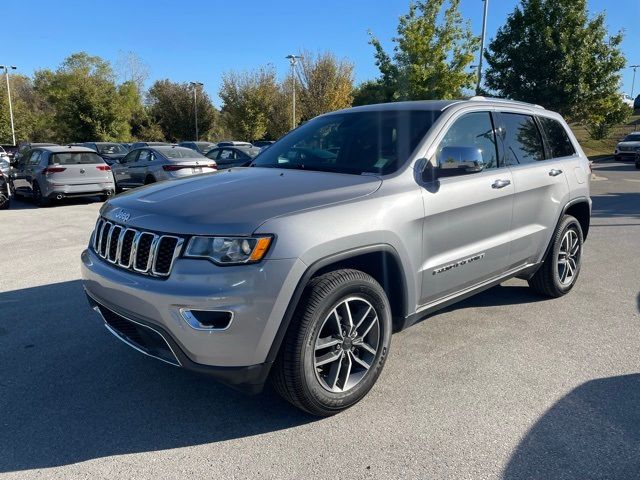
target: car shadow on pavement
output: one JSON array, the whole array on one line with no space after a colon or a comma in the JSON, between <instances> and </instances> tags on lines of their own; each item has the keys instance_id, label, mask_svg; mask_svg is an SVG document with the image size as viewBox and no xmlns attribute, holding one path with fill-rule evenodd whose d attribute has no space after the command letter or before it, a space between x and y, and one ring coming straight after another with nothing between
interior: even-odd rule
<instances>
[{"instance_id":1,"label":"car shadow on pavement","mask_svg":"<svg viewBox=\"0 0 640 480\"><path fill-rule=\"evenodd\" d=\"M62 206L77 205L85 205L95 203L102 203L102 200L98 196L94 197L84 197L70 198L54 201L48 208L54 208ZM32 202L31 198L13 197L10 209L15 210L36 209L40 208Z\"/></svg>"},{"instance_id":2,"label":"car shadow on pavement","mask_svg":"<svg viewBox=\"0 0 640 480\"><path fill-rule=\"evenodd\" d=\"M632 161L625 161L624 163L608 164L596 164L593 169L594 173L603 172L629 172L636 171L635 163L632 159Z\"/></svg>"},{"instance_id":3,"label":"car shadow on pavement","mask_svg":"<svg viewBox=\"0 0 640 480\"><path fill-rule=\"evenodd\" d=\"M58 466L107 456L199 445L290 428L314 421L314 417L303 414L269 390L258 396L247 396L221 385L210 378L179 369L141 355L112 337L88 306L79 280L0 293L0 473Z\"/></svg>"},{"instance_id":4,"label":"car shadow on pavement","mask_svg":"<svg viewBox=\"0 0 640 480\"><path fill-rule=\"evenodd\" d=\"M452 311L461 309L483 307L514 305L531 303L548 300L548 298L541 295L529 288L526 284L520 285L498 285L451 305L440 311L434 312L434 316L444 311Z\"/></svg>"},{"instance_id":5,"label":"car shadow on pavement","mask_svg":"<svg viewBox=\"0 0 640 480\"><path fill-rule=\"evenodd\" d=\"M627 375L598 379L584 383L554 404L532 427L519 444L503 472L504 480L541 479L612 479L626 479L638 478L640 470L640 380L640 374Z\"/></svg>"},{"instance_id":6,"label":"car shadow on pavement","mask_svg":"<svg viewBox=\"0 0 640 480\"><path fill-rule=\"evenodd\" d=\"M592 217L605 217L609 218L622 217L633 217L640 218L640 193L631 192L625 193L613 193L605 195L597 195L592 197L593 204L592 207ZM640 189L640 184L637 185Z\"/></svg>"}]
</instances>

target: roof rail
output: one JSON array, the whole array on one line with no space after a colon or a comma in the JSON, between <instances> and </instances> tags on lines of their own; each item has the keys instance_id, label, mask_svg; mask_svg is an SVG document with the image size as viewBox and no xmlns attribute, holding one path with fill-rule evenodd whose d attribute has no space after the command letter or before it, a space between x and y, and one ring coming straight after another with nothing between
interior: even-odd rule
<instances>
[{"instance_id":1,"label":"roof rail","mask_svg":"<svg viewBox=\"0 0 640 480\"><path fill-rule=\"evenodd\" d=\"M544 110L545 109L542 105L535 104L519 101L502 98L478 96L474 96L469 99L471 101L490 101L494 102L512 104L523 105L532 107Z\"/></svg>"}]
</instances>

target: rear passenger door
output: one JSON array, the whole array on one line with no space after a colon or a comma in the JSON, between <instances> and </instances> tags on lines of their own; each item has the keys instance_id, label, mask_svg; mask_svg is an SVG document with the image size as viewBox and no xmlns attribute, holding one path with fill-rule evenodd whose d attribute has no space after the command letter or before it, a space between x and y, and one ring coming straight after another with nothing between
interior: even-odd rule
<instances>
[{"instance_id":1,"label":"rear passenger door","mask_svg":"<svg viewBox=\"0 0 640 480\"><path fill-rule=\"evenodd\" d=\"M510 170L501 164L499 154L501 149L497 142L492 114L488 111L475 111L462 114L454 119L437 141L436 151L428 160L431 165L441 165L446 158L445 148L472 148L481 152L484 165L483 171L442 177L432 182L424 182L422 190L425 213L423 229L422 287L421 304L425 307L447 297L503 274L508 267L511 218L514 189Z\"/></svg>"},{"instance_id":2,"label":"rear passenger door","mask_svg":"<svg viewBox=\"0 0 640 480\"><path fill-rule=\"evenodd\" d=\"M510 112L501 112L499 116L500 120L500 130L506 149L505 159L511 171L515 187L511 250L511 264L516 266L538 262L542 254L546 249L562 209L569 199L569 190L563 164L560 160L552 158L550 153L545 147L539 121L533 114Z\"/></svg>"}]
</instances>

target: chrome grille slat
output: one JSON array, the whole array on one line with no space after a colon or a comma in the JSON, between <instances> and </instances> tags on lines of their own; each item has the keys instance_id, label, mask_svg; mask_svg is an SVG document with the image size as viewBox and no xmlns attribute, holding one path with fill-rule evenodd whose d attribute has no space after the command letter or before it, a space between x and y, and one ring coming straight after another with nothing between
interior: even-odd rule
<instances>
[{"instance_id":1,"label":"chrome grille slat","mask_svg":"<svg viewBox=\"0 0 640 480\"><path fill-rule=\"evenodd\" d=\"M164 235L146 231L142 231L109 221L100 217L96 223L92 239L90 244L96 254L114 266L141 274L159 277L168 277L172 270L174 263L181 253L185 239L174 235Z\"/></svg>"}]
</instances>

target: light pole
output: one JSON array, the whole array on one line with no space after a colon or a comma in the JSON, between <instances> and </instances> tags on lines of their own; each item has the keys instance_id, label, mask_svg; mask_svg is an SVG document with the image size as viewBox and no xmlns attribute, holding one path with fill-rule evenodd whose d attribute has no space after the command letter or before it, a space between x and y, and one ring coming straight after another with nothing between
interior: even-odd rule
<instances>
[{"instance_id":1,"label":"light pole","mask_svg":"<svg viewBox=\"0 0 640 480\"><path fill-rule=\"evenodd\" d=\"M639 63L635 65L631 65L630 68L633 68L632 86L631 89L631 97L633 100L635 81L636 69L640 67Z\"/></svg>"},{"instance_id":2,"label":"light pole","mask_svg":"<svg viewBox=\"0 0 640 480\"><path fill-rule=\"evenodd\" d=\"M197 82L190 82L189 84L193 87L194 99L194 107L195 129L195 141L199 140L198 124L197 107L197 87L201 87L205 84L195 81Z\"/></svg>"},{"instance_id":3,"label":"light pole","mask_svg":"<svg viewBox=\"0 0 640 480\"><path fill-rule=\"evenodd\" d=\"M295 102L296 90L296 81L295 68L297 64L297 60L303 57L292 54L284 57L290 61L292 78L293 93L292 112L292 129L296 129L296 106Z\"/></svg>"},{"instance_id":4,"label":"light pole","mask_svg":"<svg viewBox=\"0 0 640 480\"><path fill-rule=\"evenodd\" d=\"M488 10L488 6L489 0L481 0L484 2L483 25L482 27L481 44L478 67L477 83L476 90L476 95L480 95L480 88L482 72L483 55L485 38L486 26L486 22Z\"/></svg>"},{"instance_id":5,"label":"light pole","mask_svg":"<svg viewBox=\"0 0 640 480\"><path fill-rule=\"evenodd\" d=\"M8 69L16 70L17 68L16 66L0 65L0 69L4 69L5 73L7 87L8 101L9 105L10 119L12 134L13 145L16 146L16 141L14 123L11 97L9 77Z\"/></svg>"}]
</instances>

